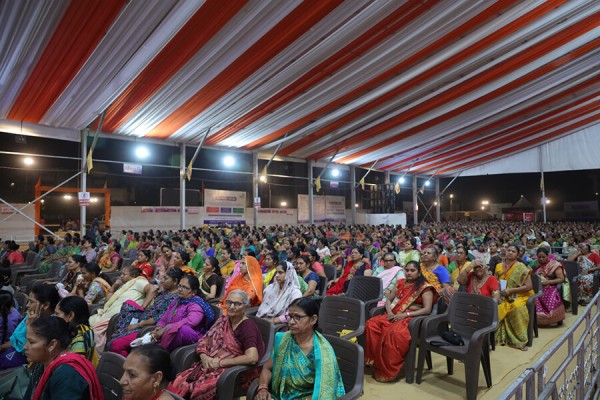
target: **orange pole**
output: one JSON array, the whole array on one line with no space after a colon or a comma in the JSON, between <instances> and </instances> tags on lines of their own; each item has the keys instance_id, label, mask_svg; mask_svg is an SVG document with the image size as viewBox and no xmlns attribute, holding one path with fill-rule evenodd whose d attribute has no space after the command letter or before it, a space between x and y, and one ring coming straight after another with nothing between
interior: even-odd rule
<instances>
[{"instance_id":1,"label":"orange pole","mask_svg":"<svg viewBox=\"0 0 600 400\"><path fill-rule=\"evenodd\" d=\"M104 191L105 197L105 229L109 229L106 227L110 227L110 214L111 210L110 203L110 190L106 190Z\"/></svg>"}]
</instances>

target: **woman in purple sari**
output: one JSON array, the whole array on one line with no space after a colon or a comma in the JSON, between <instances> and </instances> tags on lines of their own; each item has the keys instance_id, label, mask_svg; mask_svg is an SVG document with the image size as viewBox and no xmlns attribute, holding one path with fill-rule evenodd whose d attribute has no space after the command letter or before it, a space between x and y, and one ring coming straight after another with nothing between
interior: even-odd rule
<instances>
[{"instance_id":1,"label":"woman in purple sari","mask_svg":"<svg viewBox=\"0 0 600 400\"><path fill-rule=\"evenodd\" d=\"M543 288L543 293L536 301L536 306L537 322L538 326L544 326L556 324L561 325L565 317L565 308L562 301L562 297L557 288L557 285L564 282L565 276L562 265L557 261L549 258L549 253L546 248L540 247L537 251L537 261L538 265L532 271L541 277Z\"/></svg>"},{"instance_id":2,"label":"woman in purple sari","mask_svg":"<svg viewBox=\"0 0 600 400\"><path fill-rule=\"evenodd\" d=\"M198 278L192 275L187 275L182 278L178 287L179 298L176 302L172 303L158 323L152 334L154 338L160 346L170 351L183 346L195 343L202 338L215 321L215 317L210 305L197 295L200 287Z\"/></svg>"}]
</instances>

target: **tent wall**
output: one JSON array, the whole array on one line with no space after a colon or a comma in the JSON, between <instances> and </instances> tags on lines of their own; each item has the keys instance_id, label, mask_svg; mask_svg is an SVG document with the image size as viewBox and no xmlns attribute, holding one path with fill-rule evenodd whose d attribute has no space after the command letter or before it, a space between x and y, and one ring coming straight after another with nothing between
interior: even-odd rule
<instances>
[{"instance_id":1,"label":"tent wall","mask_svg":"<svg viewBox=\"0 0 600 400\"><path fill-rule=\"evenodd\" d=\"M533 173L540 172L542 164L544 172L568 171L573 170L596 169L600 168L600 159L599 155L600 145L600 125L596 125L548 143L541 146L542 151L537 147L485 164L463 171L461 177L468 176L519 173ZM542 158L540 163L540 153Z\"/></svg>"}]
</instances>

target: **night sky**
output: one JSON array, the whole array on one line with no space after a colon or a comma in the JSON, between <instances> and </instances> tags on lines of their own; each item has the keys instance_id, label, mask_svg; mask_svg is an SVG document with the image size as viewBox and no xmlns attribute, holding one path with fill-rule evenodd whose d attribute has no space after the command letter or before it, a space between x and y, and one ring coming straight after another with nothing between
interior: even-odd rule
<instances>
[{"instance_id":1,"label":"night sky","mask_svg":"<svg viewBox=\"0 0 600 400\"><path fill-rule=\"evenodd\" d=\"M94 152L94 168L88 178L88 187L103 187L106 183L109 189L121 189L120 195L114 197L111 205L160 205L160 188L172 189L163 193L163 205L178 205L177 190L179 186L179 147L151 144L147 146L152 155L145 161L136 160L132 153L138 142L110 139L100 139ZM477 210L484 199L494 203L514 203L523 195L537 207L541 204L540 175L529 173L457 178L442 198L442 210L449 210L449 193L454 195L454 210ZM27 202L33 199L33 186L40 177L44 185L55 185L79 171L80 161L76 160L35 157L35 165L27 167L23 164L23 156L0 153L0 196L10 202ZM248 153L233 153L219 149L203 149L195 163L194 168L224 169L223 158L228 154L235 154L237 162L230 170L244 173L194 171L192 181L188 183L187 188L199 192L202 188L238 190L252 194L252 175L252 155ZM599 200L597 194L600 190L600 170L545 173L546 196L551 200L550 208L562 209L563 202ZM17 143L15 135L0 133L0 151L36 154L49 154L65 157L78 157L80 152L78 143L26 136L26 143ZM308 193L306 178L269 177L269 183L260 185L259 193L263 207L279 207L282 200L286 201L288 207L296 208L298 194ZM302 163L273 162L269 168L269 174L307 177L307 165ZM328 171L323 177L323 194L347 196L347 208L350 208L350 184L345 182L350 180L348 172L342 171L337 189L331 188L327 179L332 179ZM44 211L47 215L75 216L79 213L75 203L67 208L59 195L47 200ZM157 164L174 168L144 166L142 176L124 174L122 162ZM412 201L411 184L408 178L396 200L397 209L405 202ZM372 172L366 179L367 183L381 184L384 178L382 172ZM359 190L357 196L360 207L367 207L369 193ZM433 184L423 197L426 204L433 203L434 197ZM89 209L92 215L101 213L103 207L99 204ZM189 205L198 205L198 197L191 194L188 198ZM440 182L440 191L450 182L452 178L443 178ZM196 148L187 147L187 162L191 159ZM259 160L260 170L266 164L266 160ZM102 159L119 161L119 163L105 163ZM78 181L74 179L69 186L74 187ZM315 167L314 177L321 171ZM362 175L364 171L357 173L357 181ZM420 188L423 181L419 180Z\"/></svg>"}]
</instances>

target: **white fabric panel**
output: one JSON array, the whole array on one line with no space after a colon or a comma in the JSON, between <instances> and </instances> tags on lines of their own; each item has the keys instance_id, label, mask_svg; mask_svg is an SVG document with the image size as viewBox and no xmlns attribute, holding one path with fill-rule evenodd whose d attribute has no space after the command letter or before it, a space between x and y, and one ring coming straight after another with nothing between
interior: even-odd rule
<instances>
[{"instance_id":1,"label":"white fabric panel","mask_svg":"<svg viewBox=\"0 0 600 400\"><path fill-rule=\"evenodd\" d=\"M598 124L548 143L542 146L542 157L544 172L552 172L591 169L600 169L600 124ZM537 147L488 163L463 171L460 176L474 176L500 174L541 172L539 147Z\"/></svg>"},{"instance_id":2,"label":"white fabric panel","mask_svg":"<svg viewBox=\"0 0 600 400\"><path fill-rule=\"evenodd\" d=\"M4 240L14 240L18 242L27 242L32 240L34 236L34 224L18 213L0 224L0 237ZM14 211L9 207L2 203L0 206L0 220L5 218L9 215L14 214ZM21 212L31 218L35 217L34 205L31 204ZM11 204L18 209L20 209L26 204Z\"/></svg>"}]
</instances>

